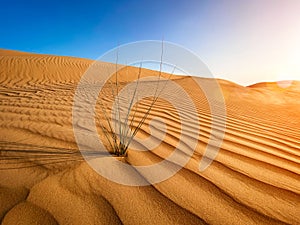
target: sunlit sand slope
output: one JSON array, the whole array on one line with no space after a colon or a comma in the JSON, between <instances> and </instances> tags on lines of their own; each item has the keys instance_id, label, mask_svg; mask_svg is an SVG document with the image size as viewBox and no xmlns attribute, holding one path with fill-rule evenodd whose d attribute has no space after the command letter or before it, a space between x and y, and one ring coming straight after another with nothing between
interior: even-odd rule
<instances>
[{"instance_id":1,"label":"sunlit sand slope","mask_svg":"<svg viewBox=\"0 0 300 225\"><path fill-rule=\"evenodd\" d=\"M220 150L214 162L203 172L198 171L199 163L204 153L211 135L211 113L208 101L204 94L198 90L194 78L208 86L213 84L214 80L199 78L172 76L171 79L183 88L193 101L197 108L200 130L193 121L186 120L189 126L189 132L182 132L178 115L172 105L159 99L138 135L140 141L151 133L150 118L157 116L164 120L168 131L160 145L150 152L140 152L129 150L127 162L136 165L148 165L166 158L174 149L181 138L188 147L192 140L189 134L199 132L196 149L191 159L176 175L160 183L142 187L133 187L117 184L104 178L96 173L82 157L75 141L72 123L72 109L75 90L82 75L91 65L92 61L78 58L31 54L0 49L0 217L3 224L165 224L300 224L300 83L295 81L288 87L282 88L275 83L263 83L245 87L223 80L218 80L226 105L227 116L217 114L217 120L226 120L225 136ZM126 73L130 74L124 81L135 80L138 72L138 68L128 68ZM143 115L151 101L145 100L138 109L137 114ZM98 65L99 72L111 68L111 64L102 63ZM102 96L108 103L112 101L105 89ZM153 145L161 138L159 132L154 133ZM209 104L217 104L222 102L219 95ZM148 70L143 70L143 76L158 73ZM90 128L86 125L77 123L85 129ZM189 116L189 110L184 110L183 114ZM170 100L175 93L169 93ZM142 146L142 141L134 145ZM177 99L182 98L176 94Z\"/></svg>"}]
</instances>

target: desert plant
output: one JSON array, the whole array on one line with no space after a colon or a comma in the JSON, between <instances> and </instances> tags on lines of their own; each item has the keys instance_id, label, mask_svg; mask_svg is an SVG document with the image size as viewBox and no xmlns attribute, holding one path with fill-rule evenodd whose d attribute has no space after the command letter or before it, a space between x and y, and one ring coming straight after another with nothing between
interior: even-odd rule
<instances>
[{"instance_id":1,"label":"desert plant","mask_svg":"<svg viewBox=\"0 0 300 225\"><path fill-rule=\"evenodd\" d=\"M157 101L159 97L167 82L165 82L164 87L160 89L159 86L161 81L162 73L162 59L163 51L161 57L160 67L154 91L150 104L146 110L142 117L137 117L137 113L139 106L139 98L136 104L134 104L134 100L138 97L138 87L141 81L142 65L141 62L138 69L138 73L137 78L133 92L129 98L128 104L125 109L125 117L121 118L121 107L119 94L121 89L121 84L119 78L118 66L118 62L116 62L115 81L108 81L109 89L111 90L111 94L117 106L113 113L113 117L109 117L108 108L101 97L99 102L102 113L104 116L104 121L99 121L100 126L103 133L114 155L119 156L126 156L128 148L133 139L134 138L149 115L154 105ZM174 67L173 72L169 76L168 81L176 68ZM138 125L133 126L135 122ZM128 66L126 66L127 72L128 70ZM104 123L107 123L106 127ZM113 120L115 121L113 124Z\"/></svg>"}]
</instances>

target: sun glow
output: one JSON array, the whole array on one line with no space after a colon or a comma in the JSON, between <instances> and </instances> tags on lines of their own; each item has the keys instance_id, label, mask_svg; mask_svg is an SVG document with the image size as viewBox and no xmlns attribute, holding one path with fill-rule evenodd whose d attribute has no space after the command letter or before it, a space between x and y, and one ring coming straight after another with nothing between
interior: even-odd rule
<instances>
[{"instance_id":1,"label":"sun glow","mask_svg":"<svg viewBox=\"0 0 300 225\"><path fill-rule=\"evenodd\" d=\"M292 83L293 80L300 80L300 47L296 48L294 48L293 52L291 53L286 62L282 67L280 72L278 74L276 79L279 87L285 88L289 87Z\"/></svg>"}]
</instances>

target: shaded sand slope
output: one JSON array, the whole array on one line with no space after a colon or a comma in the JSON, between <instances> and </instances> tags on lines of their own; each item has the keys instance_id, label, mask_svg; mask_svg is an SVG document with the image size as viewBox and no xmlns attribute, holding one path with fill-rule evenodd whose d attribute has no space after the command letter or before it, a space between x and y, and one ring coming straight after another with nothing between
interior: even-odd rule
<instances>
[{"instance_id":1,"label":"shaded sand slope","mask_svg":"<svg viewBox=\"0 0 300 225\"><path fill-rule=\"evenodd\" d=\"M172 76L172 80L184 88L196 105L199 115L200 130L195 153L187 165L174 176L161 183L144 187L129 187L114 183L98 175L83 159L75 142L72 124L72 109L74 93L81 76L93 61L78 58L31 54L14 51L0 50L0 221L4 224L17 224L19 220L26 224L191 224L300 224L300 218L300 82L293 82L289 88L280 88L276 84L266 83L243 87L224 80L218 80L226 103L227 117L219 115L218 120L226 120L226 132L222 146L216 159L207 170L199 173L198 166L211 134L211 118L209 106L204 94L196 90L196 85L191 77ZM151 112L150 118L157 115L166 121L168 132L160 145L151 152L129 151L128 162L135 165L146 165L165 159L174 149L180 136L180 121L171 105L159 100ZM191 140L188 132L198 132L193 122L187 120L191 130L181 135L188 147ZM144 139L150 132L149 123L147 119L138 136ZM129 79L133 80L138 72L137 68L129 68ZM137 113L143 114L150 102L145 101ZM111 68L111 64L99 63L99 71ZM195 78L209 86L214 81L207 79ZM103 97L108 102L112 102L105 90ZM145 76L155 72L148 70L142 70ZM159 138L159 132L153 132L152 136ZM221 100L216 98L212 104L218 104ZM84 129L89 129L87 125L82 124Z\"/></svg>"}]
</instances>

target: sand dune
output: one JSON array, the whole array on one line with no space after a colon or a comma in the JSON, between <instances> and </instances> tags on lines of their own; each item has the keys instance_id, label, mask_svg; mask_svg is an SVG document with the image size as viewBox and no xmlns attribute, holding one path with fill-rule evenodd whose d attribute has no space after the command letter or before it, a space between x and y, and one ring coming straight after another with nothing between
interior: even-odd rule
<instances>
[{"instance_id":1,"label":"sand dune","mask_svg":"<svg viewBox=\"0 0 300 225\"><path fill-rule=\"evenodd\" d=\"M4 224L229 224L300 224L300 82L293 81L289 87L283 88L274 83L262 83L245 87L223 80L218 80L225 99L227 116L219 115L217 119L221 121L226 119L225 137L217 157L207 170L200 172L198 167L211 135L211 114L208 101L203 93L195 92L196 85L192 77L171 76L171 80L182 87L195 103L197 109L200 126L196 149L192 157L183 169L170 178L160 183L141 187L133 187L117 184L104 178L95 172L83 158L77 146L72 125L72 110L75 91L82 74L88 69L93 61L85 59L26 53L16 51L0 50L0 221ZM185 132L180 131L178 115L172 106L163 101L158 101L138 135L141 140L150 136L150 118L157 116L166 121L168 131L163 142L151 152L140 152L129 150L127 162L133 165L148 165L162 160L172 153L181 135L187 149L192 140L191 133L197 132L198 127L191 122L189 111L183 109L189 131ZM138 110L138 115L144 113L150 103L146 99ZM159 138L161 127L157 127L152 140L154 144ZM108 69L112 65L105 63L98 63L99 71ZM213 80L194 77L210 86ZM136 74L139 69L130 67L129 74ZM88 130L89 126L79 121L77 124ZM154 72L150 70L142 70L145 76ZM148 179L143 173L136 175L143 179ZM107 102L112 102L107 95L103 95ZM129 81L136 78L128 76ZM174 93L170 93L170 98L174 97ZM143 145L142 141L135 146ZM220 99L215 99L215 105Z\"/></svg>"}]
</instances>

